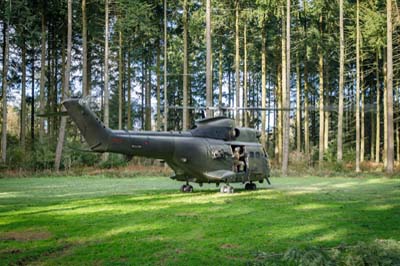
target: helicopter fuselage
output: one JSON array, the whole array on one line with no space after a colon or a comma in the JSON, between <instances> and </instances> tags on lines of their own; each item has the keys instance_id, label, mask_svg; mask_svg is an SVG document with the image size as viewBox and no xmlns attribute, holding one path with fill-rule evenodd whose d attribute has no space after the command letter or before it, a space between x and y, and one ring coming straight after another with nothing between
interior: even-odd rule
<instances>
[{"instance_id":1,"label":"helicopter fuselage","mask_svg":"<svg viewBox=\"0 0 400 266\"><path fill-rule=\"evenodd\" d=\"M246 128L236 128L232 119L221 117L199 120L191 131L177 132L132 131L124 130L111 130L103 124L84 102L78 99L70 99L63 102L69 115L77 125L92 151L97 152L110 152L124 154L130 156L138 156L163 160L174 170L175 175L170 178L180 181L203 183L226 183L262 181L269 178L269 166L268 157L258 140L259 134L254 129ZM236 148L241 154L242 168L236 166L234 155Z\"/></svg>"}]
</instances>

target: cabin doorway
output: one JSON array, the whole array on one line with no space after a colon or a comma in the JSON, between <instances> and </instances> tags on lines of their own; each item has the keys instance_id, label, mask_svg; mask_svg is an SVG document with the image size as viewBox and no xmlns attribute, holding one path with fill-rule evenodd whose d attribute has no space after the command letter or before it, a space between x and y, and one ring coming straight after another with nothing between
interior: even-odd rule
<instances>
[{"instance_id":1,"label":"cabin doorway","mask_svg":"<svg viewBox=\"0 0 400 266\"><path fill-rule=\"evenodd\" d=\"M243 172L247 172L248 165L247 167L246 153L244 145L231 145L232 152L233 164L232 168L234 172L238 173Z\"/></svg>"}]
</instances>

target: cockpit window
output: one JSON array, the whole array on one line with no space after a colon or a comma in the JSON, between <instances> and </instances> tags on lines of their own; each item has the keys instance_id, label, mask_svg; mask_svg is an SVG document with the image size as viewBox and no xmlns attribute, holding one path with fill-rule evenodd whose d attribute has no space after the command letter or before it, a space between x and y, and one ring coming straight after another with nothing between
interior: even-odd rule
<instances>
[{"instance_id":1,"label":"cockpit window","mask_svg":"<svg viewBox=\"0 0 400 266\"><path fill-rule=\"evenodd\" d=\"M256 157L256 158L260 158L260 153L258 152L255 153Z\"/></svg>"},{"instance_id":2,"label":"cockpit window","mask_svg":"<svg viewBox=\"0 0 400 266\"><path fill-rule=\"evenodd\" d=\"M250 152L250 154L249 152L250 158L254 158L254 152Z\"/></svg>"}]
</instances>

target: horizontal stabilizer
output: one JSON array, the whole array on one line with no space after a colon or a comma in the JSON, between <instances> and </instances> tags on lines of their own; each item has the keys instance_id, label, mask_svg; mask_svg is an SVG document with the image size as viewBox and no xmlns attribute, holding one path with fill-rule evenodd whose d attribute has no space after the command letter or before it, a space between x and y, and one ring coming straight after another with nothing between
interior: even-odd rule
<instances>
[{"instance_id":1,"label":"horizontal stabilizer","mask_svg":"<svg viewBox=\"0 0 400 266\"><path fill-rule=\"evenodd\" d=\"M68 116L68 113L66 111L63 111L59 112L51 112L38 114L35 116L42 117L51 117L64 116Z\"/></svg>"}]
</instances>

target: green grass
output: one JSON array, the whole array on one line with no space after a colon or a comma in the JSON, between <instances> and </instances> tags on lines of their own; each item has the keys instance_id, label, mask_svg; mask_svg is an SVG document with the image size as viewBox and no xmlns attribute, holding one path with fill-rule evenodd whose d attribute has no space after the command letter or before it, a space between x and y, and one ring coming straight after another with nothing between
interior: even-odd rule
<instances>
[{"instance_id":1,"label":"green grass","mask_svg":"<svg viewBox=\"0 0 400 266\"><path fill-rule=\"evenodd\" d=\"M259 255L283 253L290 248L323 247L328 248L340 245L354 245L361 241L371 243L377 239L387 239L400 240L400 179L374 178L272 178L273 186L258 183L259 191L249 192L238 189L235 194L220 194L214 185L196 186L194 194L182 194L177 191L181 184L164 177L128 178L84 177L30 178L14 178L0 179L0 265L26 264L33 265L239 265L258 263Z\"/></svg>"}]
</instances>

